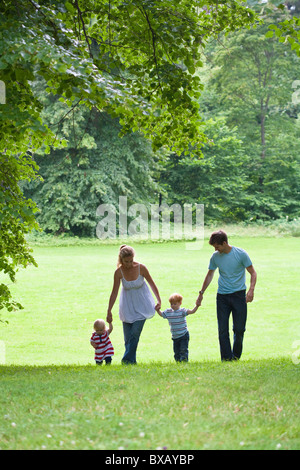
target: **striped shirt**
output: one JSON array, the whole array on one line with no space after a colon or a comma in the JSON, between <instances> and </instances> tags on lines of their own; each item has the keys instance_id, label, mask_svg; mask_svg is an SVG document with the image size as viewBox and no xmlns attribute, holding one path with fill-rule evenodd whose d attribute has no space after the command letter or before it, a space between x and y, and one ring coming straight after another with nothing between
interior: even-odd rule
<instances>
[{"instance_id":1,"label":"striped shirt","mask_svg":"<svg viewBox=\"0 0 300 470\"><path fill-rule=\"evenodd\" d=\"M185 335L188 331L186 319L188 309L184 308L181 308L175 311L170 308L162 312L162 314L163 318L167 319L169 323L170 328L172 337L172 339L176 339L181 337Z\"/></svg>"},{"instance_id":2,"label":"striped shirt","mask_svg":"<svg viewBox=\"0 0 300 470\"><path fill-rule=\"evenodd\" d=\"M101 361L106 358L114 355L114 349L108 335L107 331L105 331L102 335L98 335L95 331L91 336L90 341L92 341L96 343L95 355L94 359L97 361Z\"/></svg>"}]
</instances>

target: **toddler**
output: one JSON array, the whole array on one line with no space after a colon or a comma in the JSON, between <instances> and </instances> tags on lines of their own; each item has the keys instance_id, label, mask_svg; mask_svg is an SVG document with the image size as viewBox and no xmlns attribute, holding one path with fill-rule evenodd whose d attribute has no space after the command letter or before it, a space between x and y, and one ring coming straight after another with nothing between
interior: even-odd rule
<instances>
[{"instance_id":1,"label":"toddler","mask_svg":"<svg viewBox=\"0 0 300 470\"><path fill-rule=\"evenodd\" d=\"M109 328L106 328L105 321L101 319L97 319L94 323L94 331L90 339L90 344L94 347L95 351L95 355L94 359L95 359L97 365L102 365L104 359L106 364L111 364L112 358L114 354L114 349L110 340L109 336L113 329L112 323L109 323Z\"/></svg>"},{"instance_id":2,"label":"toddler","mask_svg":"<svg viewBox=\"0 0 300 470\"><path fill-rule=\"evenodd\" d=\"M156 308L158 314L162 317L168 320L170 327L173 343L174 357L175 361L180 362L184 361L188 363L188 358L189 332L187 326L186 317L187 315L195 313L200 306L196 303L195 307L191 310L181 307L183 296L174 292L169 298L171 308L167 309L162 312L159 308Z\"/></svg>"}]
</instances>

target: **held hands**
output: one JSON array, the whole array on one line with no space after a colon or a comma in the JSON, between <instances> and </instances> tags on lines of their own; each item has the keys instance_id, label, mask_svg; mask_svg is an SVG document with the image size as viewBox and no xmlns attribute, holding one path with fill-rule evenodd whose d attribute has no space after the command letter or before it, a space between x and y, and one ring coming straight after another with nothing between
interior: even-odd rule
<instances>
[{"instance_id":1,"label":"held hands","mask_svg":"<svg viewBox=\"0 0 300 470\"><path fill-rule=\"evenodd\" d=\"M161 309L160 311L161 307L161 303L157 303L155 307L156 312L161 316L162 316L161 313Z\"/></svg>"},{"instance_id":2,"label":"held hands","mask_svg":"<svg viewBox=\"0 0 300 470\"><path fill-rule=\"evenodd\" d=\"M112 323L113 319L112 317L112 313L110 309L109 311L108 309L107 314L106 320L108 324Z\"/></svg>"}]
</instances>

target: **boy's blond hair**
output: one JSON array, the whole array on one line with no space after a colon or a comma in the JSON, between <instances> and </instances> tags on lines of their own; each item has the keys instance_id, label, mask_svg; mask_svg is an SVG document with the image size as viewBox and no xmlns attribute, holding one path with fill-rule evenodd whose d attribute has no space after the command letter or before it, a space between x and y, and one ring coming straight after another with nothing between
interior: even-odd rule
<instances>
[{"instance_id":1,"label":"boy's blond hair","mask_svg":"<svg viewBox=\"0 0 300 470\"><path fill-rule=\"evenodd\" d=\"M169 298L169 302L175 301L176 302L182 302L183 298L183 296L182 295L177 293L173 293Z\"/></svg>"},{"instance_id":2,"label":"boy's blond hair","mask_svg":"<svg viewBox=\"0 0 300 470\"><path fill-rule=\"evenodd\" d=\"M94 325L94 330L104 330L106 329L106 325L104 320L100 319L96 319L98 320L95 320Z\"/></svg>"}]
</instances>

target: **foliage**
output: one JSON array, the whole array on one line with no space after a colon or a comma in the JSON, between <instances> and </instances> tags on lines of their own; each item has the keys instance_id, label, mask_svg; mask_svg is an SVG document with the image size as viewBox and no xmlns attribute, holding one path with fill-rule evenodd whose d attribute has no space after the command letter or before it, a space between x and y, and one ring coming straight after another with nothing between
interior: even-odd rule
<instances>
[{"instance_id":1,"label":"foliage","mask_svg":"<svg viewBox=\"0 0 300 470\"><path fill-rule=\"evenodd\" d=\"M242 143L239 139L235 128L230 130L226 124L225 118L206 120L204 128L208 141L202 148L203 158L196 158L184 157L172 154L167 161L162 172L160 183L164 185L168 195L168 203L194 203L205 204L205 222L209 223L218 220L223 222L244 220L249 200L247 193L249 183L245 175L245 167L246 159L242 147Z\"/></svg>"},{"instance_id":2,"label":"foliage","mask_svg":"<svg viewBox=\"0 0 300 470\"><path fill-rule=\"evenodd\" d=\"M125 129L141 128L152 140L154 146L166 145L184 150L188 142L204 140L199 128L198 106L195 99L199 91L199 77L194 74L196 66L201 66L199 45L205 42L209 36L238 28L253 21L253 13L234 0L217 5L213 2L208 6L184 0L174 3L169 1L137 0L128 2L119 0L106 1L84 0L62 1L42 0L38 3L30 0L12 1L4 0L1 5L1 60L0 65L2 79L7 85L9 106L4 108L2 118L5 122L1 136L12 135L15 128L13 116L19 117L19 133L20 137L29 124L34 132L42 129L39 120L40 107L32 92L30 83L35 75L42 76L47 81L48 91L64 95L66 99L79 98L87 104L121 117Z\"/></svg>"},{"instance_id":3,"label":"foliage","mask_svg":"<svg viewBox=\"0 0 300 470\"><path fill-rule=\"evenodd\" d=\"M28 247L25 237L33 228L38 229L38 226L35 220L35 214L37 210L34 203L30 199L26 200L18 184L20 180L28 179L36 177L36 166L30 157L24 156L15 157L7 152L4 154L0 154L0 184L1 188L0 195L0 270L4 275L9 277L10 281L14 282L16 273L18 266L26 267L29 264L37 265L31 253L33 251ZM6 284L0 283L0 310L5 307L10 311L15 308L19 308L22 306L13 299L10 290Z\"/></svg>"},{"instance_id":4,"label":"foliage","mask_svg":"<svg viewBox=\"0 0 300 470\"><path fill-rule=\"evenodd\" d=\"M300 56L300 19L293 14L292 17L286 18L282 21L276 24L269 25L269 30L265 37L277 39L280 43L284 43L290 46L292 51L295 51L298 56ZM299 14L299 4L296 0L295 2L288 2L288 5L294 7L292 12ZM282 10L285 10L285 6L286 5L282 4L277 7Z\"/></svg>"},{"instance_id":5,"label":"foliage","mask_svg":"<svg viewBox=\"0 0 300 470\"><path fill-rule=\"evenodd\" d=\"M44 180L29 183L23 186L25 196L32 198L40 209L37 219L44 231L57 234L66 233L81 236L95 236L97 222L96 209L101 204L112 204L118 209L119 196L127 196L128 205L154 198L157 187L151 176L156 166L150 143L137 133L129 133L122 138L118 137L121 129L117 119L113 119L105 113L100 113L94 108L90 111L80 104L70 110L67 106L56 99L50 100L43 99L48 102L43 111L43 120L52 128L59 123L56 129L56 139L67 141L66 148L53 150L49 155L43 155L43 149L36 153L34 158L40 168L39 172Z\"/></svg>"},{"instance_id":6,"label":"foliage","mask_svg":"<svg viewBox=\"0 0 300 470\"><path fill-rule=\"evenodd\" d=\"M289 51L287 47L266 35L269 25L279 23L286 14L269 5L264 5L261 14L263 22L254 29L245 29L229 35L220 43L213 42L208 50L209 76L207 87L209 91L204 98L206 112L205 117L220 115L226 117L226 122L230 129L236 129L237 136L243 143L244 158L243 169L248 200L243 214L249 219L273 219L287 216L291 218L299 216L300 203L299 176L300 167L299 163L299 126L298 122L299 104L292 100L293 82L300 74L300 63L298 57Z\"/></svg>"},{"instance_id":7,"label":"foliage","mask_svg":"<svg viewBox=\"0 0 300 470\"><path fill-rule=\"evenodd\" d=\"M204 44L210 35L233 30L254 21L254 14L237 1L231 0L220 3L181 0L175 3L165 0L104 1L100 0L38 0L2 0L0 6L0 78L6 88L6 104L0 107L0 135L1 173L11 175L10 183L1 174L1 183L5 188L1 196L1 206L7 208L5 219L10 225L1 222L1 235L5 249L4 258L12 258L10 273L13 277L18 264L25 265L29 259L28 248L24 242L24 234L35 225L32 216L36 210L33 203L22 198L16 186L21 181L35 178L36 169L29 156L44 144L49 153L50 147L62 145L41 119L42 105L33 93L32 82L37 77L43 77L47 84L46 93L59 94L70 105L78 100L90 108L94 107L120 118L124 131L139 129L152 138L154 148L164 145L185 151L190 141L197 143L204 141L198 113L197 96L201 87L199 79L194 73L195 67L201 65L200 44ZM14 305L9 299L9 290L5 287L4 302L8 307ZM14 236L19 239L17 251L13 242Z\"/></svg>"}]
</instances>

